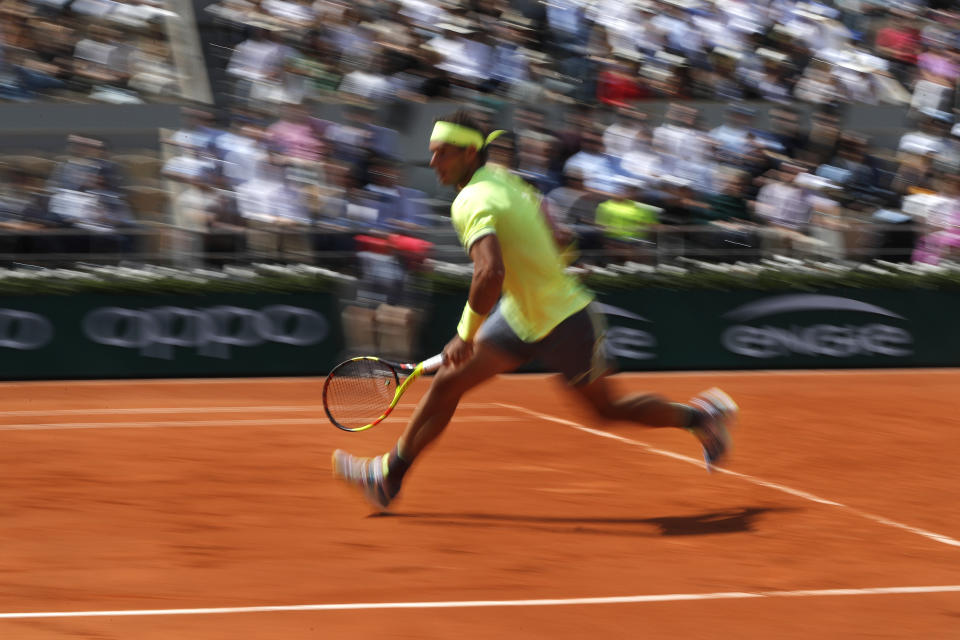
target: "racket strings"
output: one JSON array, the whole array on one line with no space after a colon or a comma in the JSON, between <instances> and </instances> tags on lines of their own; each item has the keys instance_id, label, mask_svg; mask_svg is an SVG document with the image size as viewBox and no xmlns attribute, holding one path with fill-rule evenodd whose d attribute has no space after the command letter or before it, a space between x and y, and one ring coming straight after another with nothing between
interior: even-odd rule
<instances>
[{"instance_id":1,"label":"racket strings","mask_svg":"<svg viewBox=\"0 0 960 640\"><path fill-rule=\"evenodd\" d=\"M371 359L360 359L346 362L332 373L328 381L325 400L329 413L335 421L348 428L358 428L373 422L385 412L394 398L397 386L397 378L392 368L382 362Z\"/></svg>"}]
</instances>

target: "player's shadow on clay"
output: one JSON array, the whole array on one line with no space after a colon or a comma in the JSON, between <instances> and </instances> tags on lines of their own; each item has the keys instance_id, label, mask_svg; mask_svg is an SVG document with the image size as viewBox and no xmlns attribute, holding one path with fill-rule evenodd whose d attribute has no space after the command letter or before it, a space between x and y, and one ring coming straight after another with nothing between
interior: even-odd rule
<instances>
[{"instance_id":1,"label":"player's shadow on clay","mask_svg":"<svg viewBox=\"0 0 960 640\"><path fill-rule=\"evenodd\" d=\"M521 528L560 533L594 534L622 536L688 536L746 532L753 531L757 522L762 516L774 512L796 511L794 508L764 507L743 507L683 516L667 516L644 518L628 518L529 516L512 514L478 513L449 513L405 512L380 514L380 517L407 519L418 523L442 526L456 526L500 528Z\"/></svg>"}]
</instances>

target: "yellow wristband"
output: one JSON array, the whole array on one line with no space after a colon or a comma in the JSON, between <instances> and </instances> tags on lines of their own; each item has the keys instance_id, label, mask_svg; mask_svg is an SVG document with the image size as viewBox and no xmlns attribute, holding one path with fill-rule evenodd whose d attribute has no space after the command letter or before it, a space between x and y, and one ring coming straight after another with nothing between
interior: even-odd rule
<instances>
[{"instance_id":1,"label":"yellow wristband","mask_svg":"<svg viewBox=\"0 0 960 640\"><path fill-rule=\"evenodd\" d=\"M466 342L471 342L487 316L479 314L473 310L468 301L464 308L462 316L457 328L458 335Z\"/></svg>"}]
</instances>

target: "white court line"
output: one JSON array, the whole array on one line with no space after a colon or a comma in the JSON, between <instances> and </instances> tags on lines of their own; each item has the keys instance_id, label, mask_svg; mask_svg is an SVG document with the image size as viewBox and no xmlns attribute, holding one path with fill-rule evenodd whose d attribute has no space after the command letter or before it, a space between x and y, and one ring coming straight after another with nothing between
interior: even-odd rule
<instances>
[{"instance_id":1,"label":"white court line","mask_svg":"<svg viewBox=\"0 0 960 640\"><path fill-rule=\"evenodd\" d=\"M903 530L947 545L960 547L960 541L947 536L908 525L837 502L779 484L763 480L757 477L715 466L714 472L730 475L759 486L770 488L817 503L841 508L861 517L883 525ZM587 427L578 423L506 403L498 403L501 407L511 409L545 420L573 428L583 432L611 439L642 448L652 453L695 465L702 468L704 464L702 460L654 447L646 443L616 434Z\"/></svg>"},{"instance_id":2,"label":"white court line","mask_svg":"<svg viewBox=\"0 0 960 640\"><path fill-rule=\"evenodd\" d=\"M279 412L297 412L306 411L323 412L322 404L312 405L226 406L195 406L175 407L127 408L30 410L20 410L0 411L0 418L7 416L48 416L71 415L104 415L149 414L206 413ZM482 409L497 408L497 403L461 403L458 408L469 409ZM396 408L416 408L414 403L399 403Z\"/></svg>"},{"instance_id":3,"label":"white court line","mask_svg":"<svg viewBox=\"0 0 960 640\"><path fill-rule=\"evenodd\" d=\"M117 422L92 422L24 424L0 424L0 431L38 431L61 430L107 429L156 428L226 427L258 427L308 425L320 425L327 426L326 418L316 418L209 420ZM525 420L525 418L515 415L493 415L473 418L487 422L512 422Z\"/></svg>"},{"instance_id":4,"label":"white court line","mask_svg":"<svg viewBox=\"0 0 960 640\"><path fill-rule=\"evenodd\" d=\"M570 598L511 600L434 601L412 602L385 602L264 606L126 610L65 611L53 612L18 612L0 613L0 619L79 618L83 617L168 616L242 613L406 609L476 608L481 607L530 607L611 604L633 604L690 601L771 598L825 597L946 593L960 592L960 585L808 590L749 592L727 592Z\"/></svg>"}]
</instances>

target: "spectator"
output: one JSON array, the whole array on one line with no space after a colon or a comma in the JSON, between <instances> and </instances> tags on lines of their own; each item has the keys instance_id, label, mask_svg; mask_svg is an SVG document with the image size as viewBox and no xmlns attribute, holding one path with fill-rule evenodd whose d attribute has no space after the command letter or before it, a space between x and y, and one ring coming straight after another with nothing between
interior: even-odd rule
<instances>
[{"instance_id":1,"label":"spectator","mask_svg":"<svg viewBox=\"0 0 960 640\"><path fill-rule=\"evenodd\" d=\"M757 220L769 226L769 232L765 234L767 247L775 250L784 250L794 252L807 246L808 240L806 235L809 225L812 212L810 201L806 192L795 184L797 176L805 172L801 166L794 164L783 164L779 168L768 171L765 178L765 183L758 193L755 210Z\"/></svg>"},{"instance_id":2,"label":"spectator","mask_svg":"<svg viewBox=\"0 0 960 640\"><path fill-rule=\"evenodd\" d=\"M890 12L887 24L877 31L875 39L875 51L890 63L890 69L895 78L904 86L911 86L914 74L914 69L920 50L920 42L919 33L911 20L914 16L899 8L892 8Z\"/></svg>"},{"instance_id":3,"label":"spectator","mask_svg":"<svg viewBox=\"0 0 960 640\"><path fill-rule=\"evenodd\" d=\"M945 151L947 144L947 136L953 117L948 113L937 110L928 109L918 113L916 119L917 129L906 133L901 137L898 146L898 151L910 150L921 153L937 155Z\"/></svg>"},{"instance_id":4,"label":"spectator","mask_svg":"<svg viewBox=\"0 0 960 640\"><path fill-rule=\"evenodd\" d=\"M74 135L68 136L66 157L55 166L47 183L48 188L53 192L60 190L82 191L88 189L92 184L97 183L114 192L119 192L121 187L121 177L117 165L107 158L106 147L102 140Z\"/></svg>"},{"instance_id":5,"label":"spectator","mask_svg":"<svg viewBox=\"0 0 960 640\"><path fill-rule=\"evenodd\" d=\"M952 106L960 77L960 64L957 57L956 43L952 43L947 47L929 47L917 57L917 76L911 101L911 108L920 112L941 111L948 111Z\"/></svg>"},{"instance_id":6,"label":"spectator","mask_svg":"<svg viewBox=\"0 0 960 640\"><path fill-rule=\"evenodd\" d=\"M567 174L574 170L578 171L583 177L584 186L591 192L607 197L619 191L618 180L619 171L616 160L604 150L600 131L594 125L583 132L582 149L569 158L564 165L563 173Z\"/></svg>"},{"instance_id":7,"label":"spectator","mask_svg":"<svg viewBox=\"0 0 960 640\"><path fill-rule=\"evenodd\" d=\"M800 131L799 113L792 107L774 105L768 110L769 128L765 130L759 130L755 132L766 150L768 156L774 156L777 160L796 157L798 151L804 142L804 137Z\"/></svg>"},{"instance_id":8,"label":"spectator","mask_svg":"<svg viewBox=\"0 0 960 640\"><path fill-rule=\"evenodd\" d=\"M48 209L48 198L44 186L44 176L16 167L3 167L3 177L0 181L0 228L13 233L0 235L0 252L8 254L54 255L64 252L64 245L62 236L43 233L47 230L64 228L65 224L63 219Z\"/></svg>"},{"instance_id":9,"label":"spectator","mask_svg":"<svg viewBox=\"0 0 960 640\"><path fill-rule=\"evenodd\" d=\"M550 168L550 152L556 140L550 136L542 134L531 133L520 138L520 145L518 149L515 173L534 186L542 193L548 193L560 185L560 179Z\"/></svg>"},{"instance_id":10,"label":"spectator","mask_svg":"<svg viewBox=\"0 0 960 640\"><path fill-rule=\"evenodd\" d=\"M504 95L509 95L515 91L517 87L530 80L530 52L525 48L527 37L523 31L527 28L517 22L518 17L510 21L503 20L495 22L490 80L482 89L489 90L495 90Z\"/></svg>"},{"instance_id":11,"label":"spectator","mask_svg":"<svg viewBox=\"0 0 960 640\"><path fill-rule=\"evenodd\" d=\"M689 181L695 190L702 193L708 193L713 190L712 179L713 164L707 136L697 128L698 113L695 108L675 102L669 106L663 124L653 130L652 147L660 155L662 172Z\"/></svg>"},{"instance_id":12,"label":"spectator","mask_svg":"<svg viewBox=\"0 0 960 640\"><path fill-rule=\"evenodd\" d=\"M922 237L913 255L914 261L932 264L936 264L944 260L960 258L960 174L954 172L942 173L937 181L937 203L930 208L931 214L925 221L926 232Z\"/></svg>"},{"instance_id":13,"label":"spectator","mask_svg":"<svg viewBox=\"0 0 960 640\"><path fill-rule=\"evenodd\" d=\"M613 58L601 63L601 68L597 80L597 99L600 103L614 107L631 107L636 101L649 97L649 92L640 79L639 72L639 55L629 52L622 51L614 54Z\"/></svg>"},{"instance_id":14,"label":"spectator","mask_svg":"<svg viewBox=\"0 0 960 640\"><path fill-rule=\"evenodd\" d=\"M230 126L224 134L216 138L214 145L214 153L222 164L222 174L229 183L236 187L259 175L262 169L269 164L268 141L268 131L259 120L251 118L240 111L234 111L230 117Z\"/></svg>"},{"instance_id":15,"label":"spectator","mask_svg":"<svg viewBox=\"0 0 960 640\"><path fill-rule=\"evenodd\" d=\"M737 63L742 58L742 54L735 50L719 47L715 47L712 52L709 59L711 69L700 76L705 78L704 98L727 102L733 102L740 101L746 98L746 93L737 73Z\"/></svg>"},{"instance_id":16,"label":"spectator","mask_svg":"<svg viewBox=\"0 0 960 640\"><path fill-rule=\"evenodd\" d=\"M302 104L292 103L281 106L279 119L268 127L266 131L268 144L270 148L288 158L305 163L318 163L324 159L325 151L324 143L317 134L316 126L306 106Z\"/></svg>"},{"instance_id":17,"label":"spectator","mask_svg":"<svg viewBox=\"0 0 960 640\"><path fill-rule=\"evenodd\" d=\"M381 229L402 233L414 232L429 225L428 212L425 202L427 196L423 192L400 184L400 165L395 159L376 155L370 162L370 172L371 182L364 186L364 190L377 209L376 226Z\"/></svg>"},{"instance_id":18,"label":"spectator","mask_svg":"<svg viewBox=\"0 0 960 640\"><path fill-rule=\"evenodd\" d=\"M758 53L763 59L763 72L756 85L756 90L760 98L766 101L784 105L791 105L793 89L789 77L792 71L788 57L781 52L762 48Z\"/></svg>"},{"instance_id":19,"label":"spectator","mask_svg":"<svg viewBox=\"0 0 960 640\"><path fill-rule=\"evenodd\" d=\"M303 243L308 240L307 231L312 222L310 211L296 183L291 180L288 162L281 155L274 155L258 174L237 187L237 202L240 213L250 229L248 236L251 250L262 253L269 259L284 260L305 260L309 247Z\"/></svg>"},{"instance_id":20,"label":"spectator","mask_svg":"<svg viewBox=\"0 0 960 640\"><path fill-rule=\"evenodd\" d=\"M703 251L703 258L709 261L732 261L745 260L757 255L760 243L749 197L750 174L736 169L726 169L719 174L719 192L706 198L703 206L690 207L694 223L709 226L704 232L695 234L692 239L693 244Z\"/></svg>"},{"instance_id":21,"label":"spectator","mask_svg":"<svg viewBox=\"0 0 960 640\"><path fill-rule=\"evenodd\" d=\"M186 235L181 246L181 259L185 259L187 264L200 265L201 261L196 253L202 251L202 265L215 266L239 262L246 250L246 232L247 222L240 213L236 196L225 176L215 171L211 171L201 179L194 180L180 195L175 209L178 213L177 227L180 233Z\"/></svg>"},{"instance_id":22,"label":"spectator","mask_svg":"<svg viewBox=\"0 0 960 640\"><path fill-rule=\"evenodd\" d=\"M118 90L125 86L131 74L131 56L134 49L125 40L119 30L111 27L95 24L89 28L86 37L78 41L74 50L74 77L91 89L90 96L108 96L107 90Z\"/></svg>"},{"instance_id":23,"label":"spectator","mask_svg":"<svg viewBox=\"0 0 960 640\"><path fill-rule=\"evenodd\" d=\"M300 45L291 51L285 62L285 94L288 102L299 103L321 99L333 94L341 83L342 76L337 67L333 50L328 41L316 30L311 30Z\"/></svg>"},{"instance_id":24,"label":"spectator","mask_svg":"<svg viewBox=\"0 0 960 640\"><path fill-rule=\"evenodd\" d=\"M795 158L816 166L827 161L835 155L841 131L841 119L839 110L833 106L829 106L814 112L811 116L811 124L810 129L798 152Z\"/></svg>"},{"instance_id":25,"label":"spectator","mask_svg":"<svg viewBox=\"0 0 960 640\"><path fill-rule=\"evenodd\" d=\"M279 102L285 100L285 92L281 81L287 58L292 55L292 51L280 42L275 30L261 23L253 28L249 38L238 44L231 56L225 72L235 80L234 93L241 101L246 100Z\"/></svg>"},{"instance_id":26,"label":"spectator","mask_svg":"<svg viewBox=\"0 0 960 640\"><path fill-rule=\"evenodd\" d=\"M720 162L733 165L741 165L744 159L752 149L752 145L749 140L752 135L755 116L755 110L743 104L733 104L727 107L723 124L713 129L709 133L710 138L715 146L715 152Z\"/></svg>"},{"instance_id":27,"label":"spectator","mask_svg":"<svg viewBox=\"0 0 960 640\"><path fill-rule=\"evenodd\" d=\"M91 175L89 183L79 190L58 189L50 196L49 209L53 215L65 221L67 226L83 231L82 235L72 236L65 238L67 253L79 254L88 253L91 260L114 260L132 253L136 247L136 236L129 233L139 227L122 195L109 185L105 175L96 173Z\"/></svg>"},{"instance_id":28,"label":"spectator","mask_svg":"<svg viewBox=\"0 0 960 640\"><path fill-rule=\"evenodd\" d=\"M387 75L388 69L388 61L383 49L377 49L374 54L370 66L353 70L345 74L338 89L343 98L368 103L387 103L393 100L396 94L395 82Z\"/></svg>"},{"instance_id":29,"label":"spectator","mask_svg":"<svg viewBox=\"0 0 960 640\"><path fill-rule=\"evenodd\" d=\"M639 183L623 181L614 190L611 198L600 203L596 210L596 223L603 231L605 238L604 248L613 256L622 260L641 259L644 247L651 246L654 240L647 229L658 223L661 210L638 200L641 194Z\"/></svg>"},{"instance_id":30,"label":"spectator","mask_svg":"<svg viewBox=\"0 0 960 640\"><path fill-rule=\"evenodd\" d=\"M603 132L603 141L606 152L615 157L623 159L632 152L648 146L650 134L647 127L647 114L634 107L624 107L617 110L614 120Z\"/></svg>"},{"instance_id":31,"label":"spectator","mask_svg":"<svg viewBox=\"0 0 960 640\"><path fill-rule=\"evenodd\" d=\"M816 174L843 187L842 197L846 207L863 210L871 206L876 207L885 204L885 195L880 188L878 169L875 160L867 154L868 140L863 136L848 132L841 135L835 156L828 163L820 165Z\"/></svg>"}]
</instances>

